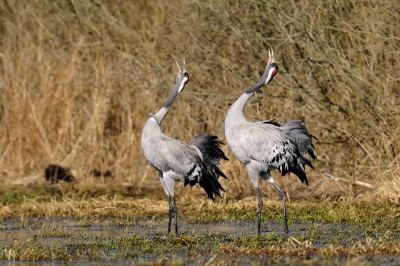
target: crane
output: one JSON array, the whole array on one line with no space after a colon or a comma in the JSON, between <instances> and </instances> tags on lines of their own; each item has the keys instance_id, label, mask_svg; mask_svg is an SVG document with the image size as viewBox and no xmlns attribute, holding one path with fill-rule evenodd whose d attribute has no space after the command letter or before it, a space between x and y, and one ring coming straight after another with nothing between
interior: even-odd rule
<instances>
[{"instance_id":1,"label":"crane","mask_svg":"<svg viewBox=\"0 0 400 266\"><path fill-rule=\"evenodd\" d=\"M234 154L241 163L245 164L249 176L252 183L255 188L258 201L258 234L260 234L261 220L263 201L261 197L259 186L259 177L274 185L278 191L282 200L284 223L284 230L287 234L289 231L287 223L286 206L286 195L275 182L270 173L273 169L278 169L283 176L289 173L293 173L299 177L300 181L308 186L308 182L305 170L305 164L314 169L310 160L305 156L307 153L315 160L317 159L312 141L315 137L311 135L307 128L299 121L290 121L282 125L273 119L259 122L249 122L245 117L243 112L245 105L251 96L258 90L273 80L274 76L278 73L278 66L275 61L273 50L269 50L269 58L263 74L260 80L254 85L246 90L231 106L227 113L225 120L225 133L227 142Z\"/></svg>"},{"instance_id":2,"label":"crane","mask_svg":"<svg viewBox=\"0 0 400 266\"><path fill-rule=\"evenodd\" d=\"M171 224L173 213L175 222L175 233L178 234L177 217L178 210L175 199L174 190L176 182L183 181L185 186L189 184L193 186L197 183L204 189L208 196L214 201L214 195L221 197L220 191L225 191L218 180L219 176L227 178L225 174L219 168L221 159L228 160L221 148L224 143L218 139L218 137L207 133L196 136L189 145L166 135L161 132L161 124L178 94L183 90L185 86L189 81L189 74L186 72L184 60L182 72L177 62L178 70L175 85L170 96L164 106L154 115L150 113L148 118L143 128L141 143L142 149L147 160L158 172L159 180L168 198L169 208L168 235L171 231Z\"/></svg>"}]
</instances>

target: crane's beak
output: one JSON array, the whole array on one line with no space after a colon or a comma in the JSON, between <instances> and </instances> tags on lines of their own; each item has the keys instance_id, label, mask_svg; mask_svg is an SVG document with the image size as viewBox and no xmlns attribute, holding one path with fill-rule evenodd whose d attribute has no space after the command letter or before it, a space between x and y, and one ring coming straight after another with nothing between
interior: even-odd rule
<instances>
[{"instance_id":1,"label":"crane's beak","mask_svg":"<svg viewBox=\"0 0 400 266\"><path fill-rule=\"evenodd\" d=\"M274 52L273 54L273 49L271 48L272 59L271 63L275 63Z\"/></svg>"},{"instance_id":2,"label":"crane's beak","mask_svg":"<svg viewBox=\"0 0 400 266\"><path fill-rule=\"evenodd\" d=\"M175 59L176 64L178 68L180 74L182 72L177 61Z\"/></svg>"},{"instance_id":3,"label":"crane's beak","mask_svg":"<svg viewBox=\"0 0 400 266\"><path fill-rule=\"evenodd\" d=\"M275 63L275 61L274 54L272 49L273 48L269 49L269 58L267 64Z\"/></svg>"},{"instance_id":4,"label":"crane's beak","mask_svg":"<svg viewBox=\"0 0 400 266\"><path fill-rule=\"evenodd\" d=\"M175 60L177 66L179 71L179 75L180 73L184 73L187 72L185 66L185 59L183 59L183 69L181 70L177 61Z\"/></svg>"}]
</instances>

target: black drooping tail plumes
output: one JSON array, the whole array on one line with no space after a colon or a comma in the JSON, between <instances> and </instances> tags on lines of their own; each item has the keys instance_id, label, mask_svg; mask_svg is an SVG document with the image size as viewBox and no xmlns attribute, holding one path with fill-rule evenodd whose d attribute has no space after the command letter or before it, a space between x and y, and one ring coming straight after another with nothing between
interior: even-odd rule
<instances>
[{"instance_id":1,"label":"black drooping tail plumes","mask_svg":"<svg viewBox=\"0 0 400 266\"><path fill-rule=\"evenodd\" d=\"M312 142L312 138L317 139L316 137L311 134L308 130L301 122L301 121L294 120L286 123L281 127L284 133L290 138L297 143L298 146L301 152L304 154L308 153L312 158L312 159L317 160L317 158L314 152L315 147L314 146Z\"/></svg>"},{"instance_id":2,"label":"black drooping tail plumes","mask_svg":"<svg viewBox=\"0 0 400 266\"><path fill-rule=\"evenodd\" d=\"M307 165L313 169L314 168L311 161L304 155L308 153L312 159L317 160L317 158L314 152L314 146L312 142L312 138L317 139L316 137L311 134L301 121L294 120L288 122L284 124L281 128L285 135L289 137L292 141L296 143L298 148L300 152L300 160L298 164L294 167L296 171L303 176L300 176L296 173L303 183L305 181L308 186L307 178L305 172L305 165Z\"/></svg>"},{"instance_id":3,"label":"black drooping tail plumes","mask_svg":"<svg viewBox=\"0 0 400 266\"><path fill-rule=\"evenodd\" d=\"M225 145L222 141L218 140L218 137L207 133L197 136L191 141L191 145L196 147L201 151L203 165L202 166L202 172L201 176L199 176L197 181L198 182L201 187L203 187L209 197L214 201L214 194L221 197L220 190L224 191L221 185L218 181L219 176L227 178L225 174L221 171L219 167L221 159L229 160L221 149L221 145ZM185 186L188 183L193 186L197 182L195 181L189 182L185 182Z\"/></svg>"}]
</instances>

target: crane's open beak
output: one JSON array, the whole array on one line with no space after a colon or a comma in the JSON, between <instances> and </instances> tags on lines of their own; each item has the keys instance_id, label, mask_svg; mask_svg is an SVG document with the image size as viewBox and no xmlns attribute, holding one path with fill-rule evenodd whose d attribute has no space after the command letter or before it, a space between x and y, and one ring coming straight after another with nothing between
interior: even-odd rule
<instances>
[{"instance_id":1,"label":"crane's open beak","mask_svg":"<svg viewBox=\"0 0 400 266\"><path fill-rule=\"evenodd\" d=\"M179 71L178 73L181 74L179 73L183 73L187 72L185 66L185 59L183 59L183 69L181 70L179 65L177 61L175 60L177 66Z\"/></svg>"},{"instance_id":2,"label":"crane's open beak","mask_svg":"<svg viewBox=\"0 0 400 266\"><path fill-rule=\"evenodd\" d=\"M274 53L273 52L272 47L269 51L269 58L267 64L275 63Z\"/></svg>"}]
</instances>

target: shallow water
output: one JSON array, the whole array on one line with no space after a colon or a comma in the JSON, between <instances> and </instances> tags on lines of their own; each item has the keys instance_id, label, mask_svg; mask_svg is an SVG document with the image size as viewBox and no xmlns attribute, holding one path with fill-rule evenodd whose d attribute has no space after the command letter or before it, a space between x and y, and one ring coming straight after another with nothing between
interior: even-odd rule
<instances>
[{"instance_id":1,"label":"shallow water","mask_svg":"<svg viewBox=\"0 0 400 266\"><path fill-rule=\"evenodd\" d=\"M81 255L77 261L74 257L74 264L94 264L98 265L112 263L124 264L137 263L166 262L188 263L200 265L210 262L222 262L235 265L245 264L262 265L266 263L271 264L289 265L293 263L311 263L316 262L320 265L338 265L356 260L356 264L381 265L400 265L400 256L395 254L345 257L339 255L327 258L316 255L302 256L287 256L280 258L271 258L267 256L209 254L213 248L203 243L196 246L196 256L189 256L190 252L184 244L173 250L162 255L135 249L135 247L119 246L116 242L134 238L143 241L156 241L168 239L167 233L167 219L142 219L134 221L120 221L120 219L95 219L29 218L31 219L7 219L0 222L0 246L5 248L1 252L10 252L17 247L25 247L37 246L45 249L59 248L75 254L77 249L90 245L101 246L98 251L103 253L100 258L93 258L89 255ZM302 237L307 239L313 247L320 248L327 245L348 246L358 242L365 241L368 236L362 229L354 225L342 224L307 223L295 223L289 225L291 231L288 235L282 232L283 223L265 221L262 225L262 235L268 235L286 238L298 239ZM178 223L179 235L190 237L215 237L219 243L229 244L237 238L246 237L254 238L257 236L256 229L256 223L251 221L223 221L211 224L191 224L182 219ZM63 260L41 260L40 264L56 264L68 262ZM20 263L26 264L29 262L25 261Z\"/></svg>"}]
</instances>

